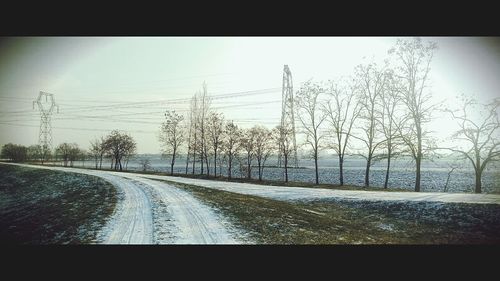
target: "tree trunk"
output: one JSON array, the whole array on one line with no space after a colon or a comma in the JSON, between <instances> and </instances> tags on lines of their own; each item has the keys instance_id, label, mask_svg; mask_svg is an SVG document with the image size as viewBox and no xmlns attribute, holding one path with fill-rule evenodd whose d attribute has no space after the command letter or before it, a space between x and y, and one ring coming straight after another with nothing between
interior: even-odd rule
<instances>
[{"instance_id":1,"label":"tree trunk","mask_svg":"<svg viewBox=\"0 0 500 281\"><path fill-rule=\"evenodd\" d=\"M417 157L416 162L416 173L415 188L415 192L420 192L420 187L421 169L421 157Z\"/></svg>"},{"instance_id":2,"label":"tree trunk","mask_svg":"<svg viewBox=\"0 0 500 281\"><path fill-rule=\"evenodd\" d=\"M196 154L196 144L195 147L193 149L193 156L192 171L193 176L195 172Z\"/></svg>"},{"instance_id":3,"label":"tree trunk","mask_svg":"<svg viewBox=\"0 0 500 281\"><path fill-rule=\"evenodd\" d=\"M288 182L288 160L287 158L289 157L285 156L284 159L285 157L284 161L285 173L285 182Z\"/></svg>"},{"instance_id":4,"label":"tree trunk","mask_svg":"<svg viewBox=\"0 0 500 281\"><path fill-rule=\"evenodd\" d=\"M319 183L318 165L318 153L316 148L314 157L315 165L315 173L316 185L320 184Z\"/></svg>"},{"instance_id":5,"label":"tree trunk","mask_svg":"<svg viewBox=\"0 0 500 281\"><path fill-rule=\"evenodd\" d=\"M261 164L259 160L258 165L259 179L259 181L262 181L262 173Z\"/></svg>"},{"instance_id":6,"label":"tree trunk","mask_svg":"<svg viewBox=\"0 0 500 281\"><path fill-rule=\"evenodd\" d=\"M220 163L219 168L219 177L222 177L222 172L223 168L222 170L224 164L224 160L223 162L224 158Z\"/></svg>"},{"instance_id":7,"label":"tree trunk","mask_svg":"<svg viewBox=\"0 0 500 281\"><path fill-rule=\"evenodd\" d=\"M228 163L228 178L231 179L232 177L232 158L233 157L229 156Z\"/></svg>"},{"instance_id":8,"label":"tree trunk","mask_svg":"<svg viewBox=\"0 0 500 281\"><path fill-rule=\"evenodd\" d=\"M186 176L188 174L189 158L189 149L186 156L186 161L185 172Z\"/></svg>"},{"instance_id":9,"label":"tree trunk","mask_svg":"<svg viewBox=\"0 0 500 281\"><path fill-rule=\"evenodd\" d=\"M371 162L371 156L369 155L367 159L367 164L365 174L365 188L369 187L369 178Z\"/></svg>"},{"instance_id":10,"label":"tree trunk","mask_svg":"<svg viewBox=\"0 0 500 281\"><path fill-rule=\"evenodd\" d=\"M171 164L170 174L173 175L173 170L175 162L176 150L174 150L173 153L172 157Z\"/></svg>"},{"instance_id":11,"label":"tree trunk","mask_svg":"<svg viewBox=\"0 0 500 281\"><path fill-rule=\"evenodd\" d=\"M384 189L387 189L388 187L388 183L390 170L391 158L391 153L390 151L388 152L387 165L385 178L384 185Z\"/></svg>"},{"instance_id":12,"label":"tree trunk","mask_svg":"<svg viewBox=\"0 0 500 281\"><path fill-rule=\"evenodd\" d=\"M214 176L217 177L217 150L214 150L214 155L215 153L214 158Z\"/></svg>"},{"instance_id":13,"label":"tree trunk","mask_svg":"<svg viewBox=\"0 0 500 281\"><path fill-rule=\"evenodd\" d=\"M208 155L205 151L205 155L206 167L207 175L209 178L210 174L209 159Z\"/></svg>"},{"instance_id":14,"label":"tree trunk","mask_svg":"<svg viewBox=\"0 0 500 281\"><path fill-rule=\"evenodd\" d=\"M201 165L201 170L200 174L204 174L204 166L203 151L200 155Z\"/></svg>"},{"instance_id":15,"label":"tree trunk","mask_svg":"<svg viewBox=\"0 0 500 281\"><path fill-rule=\"evenodd\" d=\"M481 175L482 177L482 171L481 171L478 169L475 174L475 193L480 193L482 192L481 187L482 189Z\"/></svg>"},{"instance_id":16,"label":"tree trunk","mask_svg":"<svg viewBox=\"0 0 500 281\"><path fill-rule=\"evenodd\" d=\"M344 185L343 170L343 157L339 156L339 177L340 185L342 186Z\"/></svg>"},{"instance_id":17,"label":"tree trunk","mask_svg":"<svg viewBox=\"0 0 500 281\"><path fill-rule=\"evenodd\" d=\"M415 192L420 192L421 187L420 183L421 179L421 170L422 150L422 136L420 124L419 120L416 125L417 133L417 153L416 166L417 164L416 170Z\"/></svg>"},{"instance_id":18,"label":"tree trunk","mask_svg":"<svg viewBox=\"0 0 500 281\"><path fill-rule=\"evenodd\" d=\"M247 158L247 178L250 179L251 179L251 164Z\"/></svg>"}]
</instances>

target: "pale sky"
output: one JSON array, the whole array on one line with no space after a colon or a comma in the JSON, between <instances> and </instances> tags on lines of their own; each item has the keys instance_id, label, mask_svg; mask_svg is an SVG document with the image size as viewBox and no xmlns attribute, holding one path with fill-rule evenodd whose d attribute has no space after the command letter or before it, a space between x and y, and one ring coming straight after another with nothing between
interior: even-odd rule
<instances>
[{"instance_id":1,"label":"pale sky","mask_svg":"<svg viewBox=\"0 0 500 281\"><path fill-rule=\"evenodd\" d=\"M387 57L387 50L394 45L397 37L27 37L3 38L0 42L0 145L10 142L29 145L38 143L40 113L31 106L40 91L53 93L60 110L52 116L53 146L65 142L74 142L87 149L91 139L107 134L112 129L126 130L137 140L139 153L159 153L158 131L165 110L174 109L182 113L188 106L188 101L206 80L210 96L227 95L213 101L213 107L224 113L225 117L244 127L261 124L270 128L279 124L281 112L281 88L284 63L288 64L292 73L295 91L306 80L324 81L352 74L354 67L365 59L380 61ZM431 40L437 42L438 47L431 65L431 88L436 101L446 101L446 105L453 105L457 94L466 93L486 102L500 95L500 41L498 37L422 37L423 41ZM430 126L441 139L447 136L457 128L451 120L439 116Z\"/></svg>"}]
</instances>

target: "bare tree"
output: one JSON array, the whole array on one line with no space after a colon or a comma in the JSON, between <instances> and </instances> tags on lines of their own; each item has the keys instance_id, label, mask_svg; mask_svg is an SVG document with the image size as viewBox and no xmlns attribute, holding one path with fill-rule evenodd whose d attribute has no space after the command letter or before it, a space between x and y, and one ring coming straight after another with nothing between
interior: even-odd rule
<instances>
[{"instance_id":1,"label":"bare tree","mask_svg":"<svg viewBox=\"0 0 500 281\"><path fill-rule=\"evenodd\" d=\"M246 163L247 169L246 167L247 178L251 180L251 174L252 162L255 157L255 143L256 131L252 129L245 129L240 140L240 144L242 149L246 152L246 158L245 156Z\"/></svg>"},{"instance_id":2,"label":"bare tree","mask_svg":"<svg viewBox=\"0 0 500 281\"><path fill-rule=\"evenodd\" d=\"M316 184L319 184L318 161L320 146L320 142L324 135L320 133L320 127L326 118L327 116L324 111L319 110L318 98L321 93L324 93L324 89L318 84L307 80L302 86L297 93L295 100L296 102L297 116L302 125L302 130L300 131L306 135L306 143L312 148L311 158L314 159L315 167L315 178Z\"/></svg>"},{"instance_id":3,"label":"bare tree","mask_svg":"<svg viewBox=\"0 0 500 281\"><path fill-rule=\"evenodd\" d=\"M224 153L227 157L228 167L228 178L230 179L232 178L232 174L233 162L241 148L240 146L242 134L241 128L240 130L236 124L232 121L226 123L224 132L225 130L224 149Z\"/></svg>"},{"instance_id":4,"label":"bare tree","mask_svg":"<svg viewBox=\"0 0 500 281\"><path fill-rule=\"evenodd\" d=\"M384 189L388 189L388 185L391 163L392 158L397 155L396 149L400 143L397 128L400 121L398 119L397 110L400 103L400 98L397 91L394 89L398 86L394 84L397 82L393 80L391 75L388 75L388 79L380 99L382 110L381 108L380 117L375 120L379 123L379 129L384 136L385 140L385 146L386 153L383 157L387 160L386 165L386 170L384 184Z\"/></svg>"},{"instance_id":5,"label":"bare tree","mask_svg":"<svg viewBox=\"0 0 500 281\"><path fill-rule=\"evenodd\" d=\"M2 158L6 158L9 159L14 162L25 162L28 156L28 148L22 145L12 144L13 143L9 143L2 146L1 155Z\"/></svg>"},{"instance_id":6,"label":"bare tree","mask_svg":"<svg viewBox=\"0 0 500 281\"><path fill-rule=\"evenodd\" d=\"M459 130L454 133L452 137L454 141L461 142L454 147L450 148L443 148L459 154L466 159L470 160L475 172L475 193L482 193L482 182L481 180L483 172L489 163L500 160L500 142L499 131L500 125L498 111L500 107L500 99L496 99L488 104L480 104L475 99L463 97L463 106L461 110L453 111L449 109L445 110L458 122ZM474 113L478 115L475 119Z\"/></svg>"},{"instance_id":7,"label":"bare tree","mask_svg":"<svg viewBox=\"0 0 500 281\"><path fill-rule=\"evenodd\" d=\"M434 105L430 103L431 95L427 90L430 70L430 65L434 52L437 48L436 42L429 42L424 45L419 37L412 40L404 40L398 39L395 47L390 49L389 53L394 55L397 59L399 63L396 68L398 77L402 80L403 86L401 90L402 100L406 107L408 116L406 124L398 127L402 139L408 148L411 155L415 161L416 167L415 192L420 192L421 172L421 164L424 154L425 147L424 147L428 134L424 127L430 120Z\"/></svg>"},{"instance_id":8,"label":"bare tree","mask_svg":"<svg viewBox=\"0 0 500 281\"><path fill-rule=\"evenodd\" d=\"M263 172L265 164L268 158L271 154L275 148L274 142L272 140L272 134L271 130L270 130L265 127L259 125L255 125L252 129L254 137L254 141L255 159L257 160L259 181L262 181Z\"/></svg>"},{"instance_id":9,"label":"bare tree","mask_svg":"<svg viewBox=\"0 0 500 281\"><path fill-rule=\"evenodd\" d=\"M45 161L49 161L50 160L52 156L52 152L50 148L46 145L42 145L41 148L41 156L40 161L41 159L41 164L43 165Z\"/></svg>"},{"instance_id":10,"label":"bare tree","mask_svg":"<svg viewBox=\"0 0 500 281\"><path fill-rule=\"evenodd\" d=\"M43 161L42 154L43 154L41 145L32 145L27 148L27 158L32 161L41 161L43 165Z\"/></svg>"},{"instance_id":11,"label":"bare tree","mask_svg":"<svg viewBox=\"0 0 500 281\"><path fill-rule=\"evenodd\" d=\"M145 158L140 160L140 164L142 168L143 173L144 172L150 169L151 168L151 164L149 159L147 158Z\"/></svg>"},{"instance_id":12,"label":"bare tree","mask_svg":"<svg viewBox=\"0 0 500 281\"><path fill-rule=\"evenodd\" d=\"M224 125L224 116L220 113L212 112L208 115L207 122L207 131L208 143L211 147L213 151L214 159L214 176L217 177L217 158L220 152L221 147L223 143Z\"/></svg>"},{"instance_id":13,"label":"bare tree","mask_svg":"<svg viewBox=\"0 0 500 281\"><path fill-rule=\"evenodd\" d=\"M89 151L95 161L95 165L96 169L102 169L102 161L104 156L106 152L106 148L104 144L104 139L102 136L99 140L97 138L90 142L90 149Z\"/></svg>"},{"instance_id":14,"label":"bare tree","mask_svg":"<svg viewBox=\"0 0 500 281\"><path fill-rule=\"evenodd\" d=\"M203 161L205 161L206 168L208 176L210 174L209 165L209 154L207 140L207 135L206 120L210 111L211 99L208 95L207 84L203 81L202 90L198 99L199 103L199 110L198 117L199 127L200 145L201 167L201 174L203 174Z\"/></svg>"},{"instance_id":15,"label":"bare tree","mask_svg":"<svg viewBox=\"0 0 500 281\"><path fill-rule=\"evenodd\" d=\"M76 143L72 143L70 148L69 151L69 158L70 166L73 167L75 159L76 160L81 159L81 158L84 154L84 152L80 149Z\"/></svg>"},{"instance_id":16,"label":"bare tree","mask_svg":"<svg viewBox=\"0 0 500 281\"><path fill-rule=\"evenodd\" d=\"M68 162L70 161L70 158L74 152L76 145L77 144L63 143L59 145L58 145L55 150L57 155L62 158L64 167L68 166Z\"/></svg>"},{"instance_id":17,"label":"bare tree","mask_svg":"<svg viewBox=\"0 0 500 281\"><path fill-rule=\"evenodd\" d=\"M43 166L44 162L49 160L52 155L52 154L48 146L44 145L32 145L27 148L27 158L33 161L40 161Z\"/></svg>"},{"instance_id":18,"label":"bare tree","mask_svg":"<svg viewBox=\"0 0 500 281\"><path fill-rule=\"evenodd\" d=\"M276 142L279 144L278 146L280 150L283 161L284 174L284 178L285 182L288 182L288 171L289 161L292 156L293 158L294 151L293 134L294 132L292 126L284 126L278 125L274 130L273 134L276 138Z\"/></svg>"},{"instance_id":19,"label":"bare tree","mask_svg":"<svg viewBox=\"0 0 500 281\"><path fill-rule=\"evenodd\" d=\"M322 109L327 116L327 120L330 125L331 129L332 144L329 147L333 149L338 156L339 162L339 177L340 185L344 185L343 170L343 166L345 154L349 143L350 137L352 136L351 132L354 124L359 115L359 110L360 104L356 101L354 93L355 93L356 85L352 83L348 85L340 85L330 80L330 86L327 92L330 98Z\"/></svg>"},{"instance_id":20,"label":"bare tree","mask_svg":"<svg viewBox=\"0 0 500 281\"><path fill-rule=\"evenodd\" d=\"M378 130L379 121L377 122L380 118L379 101L385 89L386 79L386 73L384 68L379 69L375 62L364 65L358 65L355 70L358 86L358 100L360 107L360 112L358 122L360 124L357 128L361 131L361 138L353 134L352 137L361 141L366 146L367 152L359 154L366 159L365 178L364 187L370 187L370 169L372 165L383 157L376 157L375 153L378 148L385 143L386 139L382 137Z\"/></svg>"},{"instance_id":21,"label":"bare tree","mask_svg":"<svg viewBox=\"0 0 500 281\"><path fill-rule=\"evenodd\" d=\"M118 170L122 171L123 169L122 159L125 157L126 158L136 152L136 143L134 139L129 135L125 133L121 133L116 130L114 130L104 139L103 146L106 150L106 154L111 158L111 169Z\"/></svg>"},{"instance_id":22,"label":"bare tree","mask_svg":"<svg viewBox=\"0 0 500 281\"><path fill-rule=\"evenodd\" d=\"M188 172L188 168L190 159L192 162L192 174L194 174L195 170L196 157L197 147L198 142L197 137L198 124L197 119L197 112L198 106L197 99L197 95L194 95L191 100L190 104L189 115L189 127L187 144L188 148L186 159L186 175ZM192 161L191 159L192 156Z\"/></svg>"},{"instance_id":23,"label":"bare tree","mask_svg":"<svg viewBox=\"0 0 500 281\"><path fill-rule=\"evenodd\" d=\"M170 174L173 175L173 168L177 157L179 152L180 147L184 141L184 132L182 124L184 117L178 114L174 111L167 111L165 114L166 121L162 123L161 127L160 136L160 140L163 144L163 150L165 154L171 157L170 166Z\"/></svg>"}]
</instances>

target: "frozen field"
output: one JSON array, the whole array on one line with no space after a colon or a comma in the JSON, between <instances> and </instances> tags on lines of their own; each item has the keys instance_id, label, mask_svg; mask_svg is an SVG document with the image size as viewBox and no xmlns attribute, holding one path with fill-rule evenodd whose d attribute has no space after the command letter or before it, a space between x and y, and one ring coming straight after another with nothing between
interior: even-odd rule
<instances>
[{"instance_id":1,"label":"frozen field","mask_svg":"<svg viewBox=\"0 0 500 281\"><path fill-rule=\"evenodd\" d=\"M459 168L454 170L451 174L448 185L448 192L472 192L475 184L474 174L467 161L458 163L445 160L436 161L424 161L422 167L421 190L427 192L443 192L452 164L459 164ZM395 159L390 172L389 187L398 187L413 190L415 176L414 165L411 161ZM344 184L364 186L365 167L366 163L364 159L346 158L344 166ZM339 183L339 171L336 159L321 159L319 163L319 169L320 183ZM130 160L127 169L132 170L141 170L140 159L150 159L151 165L151 170L165 172L170 171L168 159L163 159L158 155L149 155L147 156L138 156ZM299 165L304 168L289 170L289 181L314 182L314 163L310 160L302 159ZM491 165L483 174L483 193L500 192L500 167ZM370 176L370 185L376 187L383 187L385 176L385 160L372 165ZM283 169L270 167L264 169L263 179L274 180L283 180ZM185 173L185 159L180 159L174 167L174 173ZM88 160L84 163L75 161L75 167L82 166L89 167L95 163ZM242 177L237 164L233 170L233 177ZM258 178L258 172L256 167L252 169L252 178ZM277 160L271 159L265 165L275 165ZM103 163L103 167L109 167L110 163L107 159ZM226 175L228 167L223 167L222 174ZM200 164L196 164L196 173L199 173ZM193 170L190 165L189 173ZM213 175L213 167L210 171Z\"/></svg>"}]
</instances>

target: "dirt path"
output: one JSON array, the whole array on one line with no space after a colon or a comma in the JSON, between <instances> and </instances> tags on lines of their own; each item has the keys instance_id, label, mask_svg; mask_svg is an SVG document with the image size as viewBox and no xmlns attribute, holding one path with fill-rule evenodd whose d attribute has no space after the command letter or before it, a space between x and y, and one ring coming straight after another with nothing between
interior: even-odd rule
<instances>
[{"instance_id":1,"label":"dirt path","mask_svg":"<svg viewBox=\"0 0 500 281\"><path fill-rule=\"evenodd\" d=\"M100 177L108 181L117 187L122 197L114 214L100 234L101 242L105 244L225 244L246 243L238 238L246 235L236 229L214 210L200 202L187 192L179 189L168 184L125 173L120 173L72 168L55 167L20 164L12 164L21 166L87 174Z\"/></svg>"}]
</instances>

